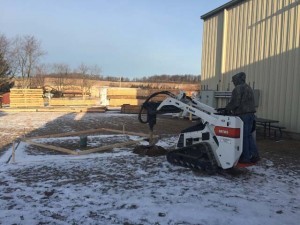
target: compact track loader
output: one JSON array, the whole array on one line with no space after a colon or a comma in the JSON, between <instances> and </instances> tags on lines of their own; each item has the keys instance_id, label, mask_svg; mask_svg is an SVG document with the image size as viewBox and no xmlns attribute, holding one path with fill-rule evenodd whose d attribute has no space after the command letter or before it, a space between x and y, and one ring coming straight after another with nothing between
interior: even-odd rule
<instances>
[{"instance_id":1,"label":"compact track loader","mask_svg":"<svg viewBox=\"0 0 300 225\"><path fill-rule=\"evenodd\" d=\"M179 136L175 149L168 152L167 157L168 162L177 165L197 170L203 170L207 172L215 172L218 168L227 169L232 168L237 164L243 150L243 121L237 116L228 115L225 110L217 110L200 102L196 97L191 98L186 96L184 92L181 92L178 96L166 91L151 94L142 106L139 115L140 122L149 124L150 130L152 130L156 122L156 116L158 113L175 112L181 111L182 115L187 115L191 114L195 117L199 118L199 123L182 131ZM169 96L160 103L152 103L150 99L162 94ZM142 120L142 111L147 110L147 120Z\"/></svg>"}]
</instances>

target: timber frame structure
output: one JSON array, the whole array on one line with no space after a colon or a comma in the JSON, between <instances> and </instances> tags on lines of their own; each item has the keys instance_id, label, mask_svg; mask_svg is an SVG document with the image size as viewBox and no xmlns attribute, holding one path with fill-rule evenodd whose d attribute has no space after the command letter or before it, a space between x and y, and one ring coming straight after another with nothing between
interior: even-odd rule
<instances>
[{"instance_id":1,"label":"timber frame structure","mask_svg":"<svg viewBox=\"0 0 300 225\"><path fill-rule=\"evenodd\" d=\"M92 153L101 152L111 150L114 148L128 146L136 144L147 139L148 139L149 135L143 133L129 132L124 130L126 129L120 130L111 129L104 128L100 128L96 129L92 129L83 131L75 132L71 132L56 134L52 134L48 135L25 138L24 138L20 140L28 144L56 151L72 155L84 155ZM118 133L118 134L131 135L139 136L142 137L136 140L131 140L126 142L120 143L116 143L104 146L89 149L81 151L76 151L69 149L52 145L49 144L39 143L34 140L39 139L48 138L63 137L80 136L85 135L102 132L101 131L105 132Z\"/></svg>"}]
</instances>

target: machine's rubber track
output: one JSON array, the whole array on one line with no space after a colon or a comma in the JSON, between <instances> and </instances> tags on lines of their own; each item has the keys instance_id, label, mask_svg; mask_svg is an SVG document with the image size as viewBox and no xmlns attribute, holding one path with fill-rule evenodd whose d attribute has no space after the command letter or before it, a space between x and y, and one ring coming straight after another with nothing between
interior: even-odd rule
<instances>
[{"instance_id":1,"label":"machine's rubber track","mask_svg":"<svg viewBox=\"0 0 300 225\"><path fill-rule=\"evenodd\" d=\"M216 172L218 168L218 166L212 151L210 144L205 142L202 142L197 144L170 151L167 155L167 161L171 163L172 164L184 167L190 168L194 170L202 170L208 173L212 174Z\"/></svg>"}]
</instances>

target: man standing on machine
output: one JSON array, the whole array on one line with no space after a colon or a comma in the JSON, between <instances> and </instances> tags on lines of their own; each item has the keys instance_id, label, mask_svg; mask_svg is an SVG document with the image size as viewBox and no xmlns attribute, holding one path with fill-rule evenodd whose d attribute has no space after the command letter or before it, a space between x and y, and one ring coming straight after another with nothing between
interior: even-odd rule
<instances>
[{"instance_id":1,"label":"man standing on machine","mask_svg":"<svg viewBox=\"0 0 300 225\"><path fill-rule=\"evenodd\" d=\"M255 120L255 115L256 109L255 111L254 94L252 88L246 84L246 74L243 72L241 72L236 74L232 77L232 81L235 87L232 92L231 100L226 106L226 110L231 112L232 114L240 117L244 124L243 135L243 151L239 161L241 163L255 163L259 160L259 156L257 148L256 143L252 135L253 128Z\"/></svg>"}]
</instances>

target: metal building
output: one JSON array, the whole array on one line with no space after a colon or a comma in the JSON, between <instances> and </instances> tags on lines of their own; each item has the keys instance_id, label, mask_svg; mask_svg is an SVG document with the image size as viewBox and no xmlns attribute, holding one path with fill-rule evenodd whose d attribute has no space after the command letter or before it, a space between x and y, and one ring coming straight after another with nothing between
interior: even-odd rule
<instances>
[{"instance_id":1,"label":"metal building","mask_svg":"<svg viewBox=\"0 0 300 225\"><path fill-rule=\"evenodd\" d=\"M231 91L234 87L231 81L231 76L238 72L243 71L247 74L247 81L254 89L258 89L260 93L257 116L277 120L290 131L300 133L300 0L234 0L201 16L204 21L201 76L202 76L201 89L206 90ZM218 98L218 107L224 106L225 101L220 98Z\"/></svg>"}]
</instances>

